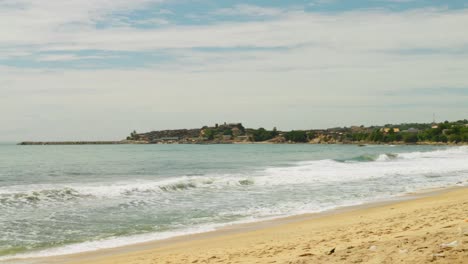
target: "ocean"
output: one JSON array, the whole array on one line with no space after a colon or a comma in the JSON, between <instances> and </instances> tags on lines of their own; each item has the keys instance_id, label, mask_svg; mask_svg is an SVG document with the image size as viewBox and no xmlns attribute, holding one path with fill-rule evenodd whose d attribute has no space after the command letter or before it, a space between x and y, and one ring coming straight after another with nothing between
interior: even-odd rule
<instances>
[{"instance_id":1,"label":"ocean","mask_svg":"<svg viewBox=\"0 0 468 264\"><path fill-rule=\"evenodd\" d=\"M13 258L24 258L75 253L169 238L175 236L209 231L229 225L308 213L321 212L341 207L394 199L418 190L468 184L468 146L409 146L373 145L362 147L354 145L312 145L306 144L284 145L257 144L233 145L107 145L59 146L19 146L12 144L0 144L0 263Z\"/></svg>"}]
</instances>

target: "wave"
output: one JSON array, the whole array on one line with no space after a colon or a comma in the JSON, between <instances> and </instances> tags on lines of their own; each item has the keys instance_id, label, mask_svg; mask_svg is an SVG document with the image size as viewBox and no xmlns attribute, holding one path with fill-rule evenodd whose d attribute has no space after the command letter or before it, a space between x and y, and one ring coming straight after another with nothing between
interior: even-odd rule
<instances>
[{"instance_id":1,"label":"wave","mask_svg":"<svg viewBox=\"0 0 468 264\"><path fill-rule=\"evenodd\" d=\"M338 182L348 183L352 182L389 177L415 177L429 174L449 177L452 182L452 177L458 177L462 182L468 175L468 147L465 146L432 151L422 152L394 153L388 153L372 155L361 155L351 159L338 161L329 159L312 161L300 162L291 167L268 168L264 177L255 177L256 184L272 185L295 184L324 184ZM445 166L439 166L442 161Z\"/></svg>"},{"instance_id":2,"label":"wave","mask_svg":"<svg viewBox=\"0 0 468 264\"><path fill-rule=\"evenodd\" d=\"M461 181L468 185L468 147L457 147L424 152L384 153L373 155L363 155L343 161L328 159L305 161L293 163L289 166L262 168L255 171L233 174L188 175L155 180L132 180L117 182L54 184L31 185L0 187L0 207L14 207L12 211L21 206L30 206L37 207L71 203L88 202L98 204L105 201L118 201L113 205L143 201L151 203L150 199L159 199L163 201L172 195L185 198L198 197L202 194L221 191L228 194L238 191L233 197L241 197L246 200L246 205L233 208L223 203L227 210L208 215L206 221L185 223L174 230L91 241L38 252L25 253L19 256L10 256L0 257L0 261L17 257L24 258L67 254L115 247L184 235L209 231L227 225L298 214L324 211L338 207L358 204L381 198L388 198L411 189L446 186ZM246 192L263 194L263 203L253 203L249 207ZM354 191L344 196L341 187L355 187ZM271 195L278 194L278 190L283 192L277 196L278 202L268 203ZM281 199L290 196L291 191L295 191L293 199ZM381 189L366 191L376 186L385 186ZM315 202L314 196L319 197L320 202ZM211 205L213 200L204 200ZM336 193L330 193L333 187ZM398 187L393 189L393 183ZM220 219L226 222L219 223Z\"/></svg>"},{"instance_id":3,"label":"wave","mask_svg":"<svg viewBox=\"0 0 468 264\"><path fill-rule=\"evenodd\" d=\"M9 207L36 206L61 203L83 200L103 199L154 195L157 193L167 193L188 191L194 189L220 189L228 187L235 188L240 188L252 185L256 182L252 179L237 175L214 175L210 176L187 176L177 177L173 179L158 180L154 181L140 180L128 182L106 183L105 182L90 184L52 184L0 187L0 207Z\"/></svg>"},{"instance_id":4,"label":"wave","mask_svg":"<svg viewBox=\"0 0 468 264\"><path fill-rule=\"evenodd\" d=\"M54 247L52 248L9 255L0 256L0 264L4 261L17 260L58 256L116 248L136 244L162 240L180 236L193 235L218 230L226 227L243 224L272 220L284 217L308 213L318 213L334 209L338 207L355 206L372 201L341 201L335 205L328 205L320 207L307 205L300 203L285 203L278 206L281 208L295 208L286 214L278 208L257 208L249 209L233 212L231 214L246 216L234 221L219 223L208 223L195 226L190 226L180 227L176 230L159 232L155 232L118 237L114 237ZM382 196L378 200L388 199L388 197ZM223 212L218 215L223 217Z\"/></svg>"},{"instance_id":5,"label":"wave","mask_svg":"<svg viewBox=\"0 0 468 264\"><path fill-rule=\"evenodd\" d=\"M468 155L468 146L462 146L460 147L453 147L451 148L432 151L424 152L419 151L415 152L402 153L398 154L398 157L402 159L407 159L411 160L418 159L423 159L438 158L442 159L455 158L462 157L466 158L466 155Z\"/></svg>"},{"instance_id":6,"label":"wave","mask_svg":"<svg viewBox=\"0 0 468 264\"><path fill-rule=\"evenodd\" d=\"M443 176L468 176L468 163L466 162L468 154L468 147L458 147L425 152L388 153L373 155L362 155L342 161L328 159L298 162L287 167L272 167L244 174L223 174L184 176L154 180L138 180L107 183L106 182L85 184L72 183L68 184L48 184L0 187L0 207L36 206L100 198L107 199L140 196L154 196L158 193L174 193L194 191L211 191L231 189L260 188L267 186L291 186L304 184L313 185L341 182L352 182L385 177L418 176L426 176L426 178L438 178ZM445 166L438 166L442 160Z\"/></svg>"},{"instance_id":7,"label":"wave","mask_svg":"<svg viewBox=\"0 0 468 264\"><path fill-rule=\"evenodd\" d=\"M50 203L65 202L82 198L90 198L92 195L80 194L77 190L67 187L59 189L45 189L34 191L17 192L5 193L0 193L0 207L17 207L23 205L36 205L42 202Z\"/></svg>"},{"instance_id":8,"label":"wave","mask_svg":"<svg viewBox=\"0 0 468 264\"><path fill-rule=\"evenodd\" d=\"M388 161L400 159L408 159L406 160L415 159L438 158L449 158L468 154L468 146L462 146L458 147L451 147L444 149L440 149L432 151L423 151L396 153L369 154L364 154L347 159L339 159L334 161L343 162L361 162L384 161Z\"/></svg>"},{"instance_id":9,"label":"wave","mask_svg":"<svg viewBox=\"0 0 468 264\"><path fill-rule=\"evenodd\" d=\"M115 248L130 245L166 239L173 237L185 235L192 235L216 230L218 228L224 226L220 224L211 224L192 228L188 228L177 231L170 231L144 234L120 237L91 241L79 243L56 247L48 249L12 255L0 256L0 263L20 260L32 258L38 258L56 256L86 252L90 252L105 249Z\"/></svg>"},{"instance_id":10,"label":"wave","mask_svg":"<svg viewBox=\"0 0 468 264\"><path fill-rule=\"evenodd\" d=\"M354 157L347 159L335 159L334 161L347 163L358 162L364 162L383 161L387 161L391 160L396 159L398 158L398 154L394 153L387 153L383 154L365 154Z\"/></svg>"}]
</instances>

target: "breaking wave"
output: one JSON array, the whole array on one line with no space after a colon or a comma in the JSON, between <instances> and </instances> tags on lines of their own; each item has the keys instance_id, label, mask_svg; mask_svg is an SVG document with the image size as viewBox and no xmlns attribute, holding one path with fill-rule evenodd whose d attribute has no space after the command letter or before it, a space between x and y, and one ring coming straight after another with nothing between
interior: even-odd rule
<instances>
[{"instance_id":1,"label":"breaking wave","mask_svg":"<svg viewBox=\"0 0 468 264\"><path fill-rule=\"evenodd\" d=\"M248 175L240 174L207 175L199 176L183 176L163 179L156 181L140 180L112 183L78 184L57 184L12 186L0 188L0 207L36 206L53 203L64 203L72 201L91 199L154 195L154 193L174 193L190 191L212 191L230 188L236 189L243 188L271 186L283 186L303 184L321 184L337 182L346 182L361 181L372 178L392 177L417 175L429 178L437 178L445 175L454 176L468 174L468 146L425 152L395 153L386 153L372 156L368 155L361 155L350 159L338 161L329 159L300 162L284 167L272 167L252 172ZM438 166L442 160L445 166Z\"/></svg>"},{"instance_id":2,"label":"breaking wave","mask_svg":"<svg viewBox=\"0 0 468 264\"><path fill-rule=\"evenodd\" d=\"M0 193L0 209L2 206L15 207L25 205L36 205L43 202L50 203L65 202L82 198L90 198L90 195L80 194L76 189L66 187L61 189L45 189L34 191L15 192L5 193Z\"/></svg>"},{"instance_id":3,"label":"breaking wave","mask_svg":"<svg viewBox=\"0 0 468 264\"><path fill-rule=\"evenodd\" d=\"M254 221L260 219L327 210L342 206L358 204L378 199L380 194L384 199L412 189L447 186L460 182L468 185L468 147L456 147L423 152L391 153L382 153L374 155L363 155L341 160L326 159L305 161L290 163L286 166L275 166L234 174L191 174L154 180L129 180L118 182L79 183L57 184L35 184L0 187L0 209L5 208L11 212L18 212L17 208L35 209L58 205L58 208L68 207L73 208L76 203L86 203L81 208L88 210L87 203L93 205L111 201L101 207L95 208L97 213L102 213L104 207L113 209L123 205L136 210L141 203L145 205L144 219L148 218L147 212L165 207L157 217L162 217L164 210L173 210L187 214L192 207L198 207L192 213L198 217L183 224L181 229L165 229L160 232L121 237L117 236L110 239L94 240L79 244L73 244L45 251L28 253L23 256L44 256L65 254L113 247L192 233L203 232L240 221ZM210 211L217 201L223 210L216 208ZM203 205L208 213L201 210ZM220 195L206 195L217 193Z\"/></svg>"}]
</instances>

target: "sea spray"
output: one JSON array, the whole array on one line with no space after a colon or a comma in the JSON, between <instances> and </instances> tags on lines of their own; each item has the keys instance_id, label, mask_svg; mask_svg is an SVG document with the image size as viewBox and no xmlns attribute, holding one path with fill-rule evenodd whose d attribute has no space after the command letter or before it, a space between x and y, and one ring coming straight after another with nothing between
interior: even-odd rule
<instances>
[{"instance_id":1,"label":"sea spray","mask_svg":"<svg viewBox=\"0 0 468 264\"><path fill-rule=\"evenodd\" d=\"M342 206L360 204L381 199L388 199L409 192L426 188L450 186L460 182L466 185L468 178L468 147L402 146L371 146L365 147L330 145L268 145L164 146L85 146L41 148L30 148L26 154L19 146L10 146L2 152L7 154L0 161L0 253L3 259L11 258L15 254L25 257L55 255L86 251L166 238L178 235L208 231L225 225L327 210Z\"/></svg>"}]
</instances>

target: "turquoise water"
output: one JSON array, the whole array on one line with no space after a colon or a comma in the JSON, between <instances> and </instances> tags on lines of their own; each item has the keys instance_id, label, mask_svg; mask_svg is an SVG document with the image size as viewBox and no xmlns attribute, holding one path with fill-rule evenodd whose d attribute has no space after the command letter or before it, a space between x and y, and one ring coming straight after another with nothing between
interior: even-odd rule
<instances>
[{"instance_id":1,"label":"turquoise water","mask_svg":"<svg viewBox=\"0 0 468 264\"><path fill-rule=\"evenodd\" d=\"M0 261L14 257L48 256L100 249L165 238L177 235L207 231L228 224L327 210L342 206L359 204L380 199L386 199L412 191L432 187L441 187L468 183L468 147L399 146L309 145L145 145L75 146L17 146L13 144L0 144Z\"/></svg>"}]
</instances>

